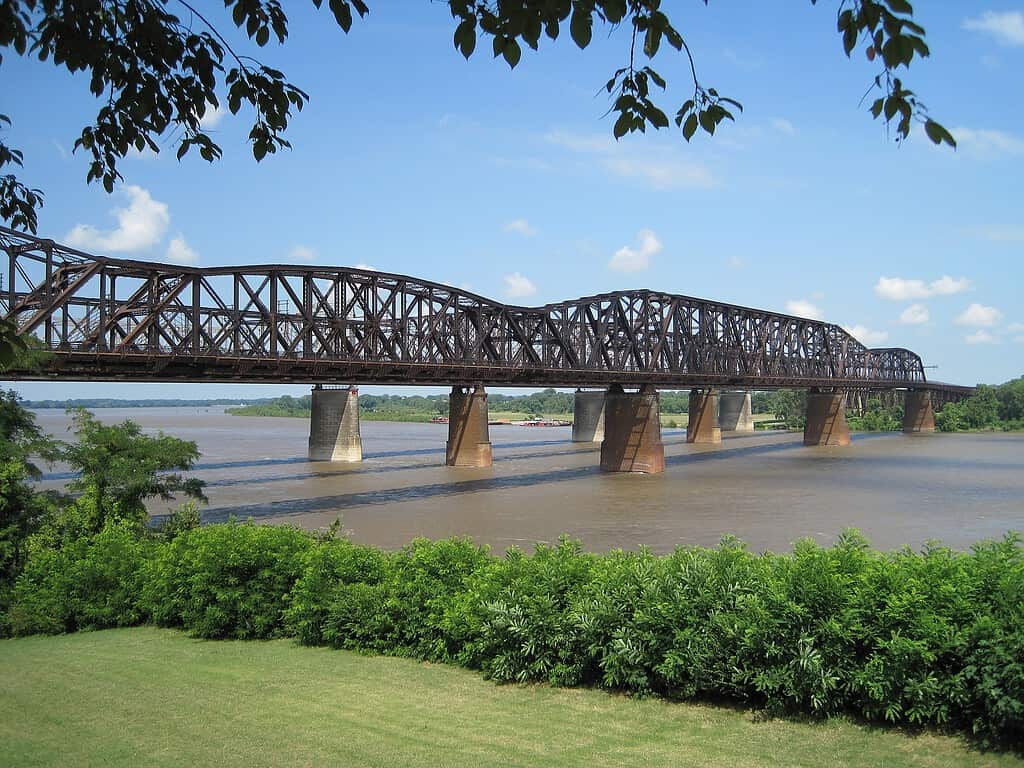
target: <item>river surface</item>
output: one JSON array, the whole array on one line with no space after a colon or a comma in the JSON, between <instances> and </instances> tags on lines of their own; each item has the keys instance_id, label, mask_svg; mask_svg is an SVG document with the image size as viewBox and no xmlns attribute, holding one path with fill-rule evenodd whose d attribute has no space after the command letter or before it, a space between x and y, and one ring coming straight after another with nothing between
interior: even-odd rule
<instances>
[{"instance_id":1,"label":"river surface","mask_svg":"<svg viewBox=\"0 0 1024 768\"><path fill-rule=\"evenodd\" d=\"M96 409L102 422L136 421L145 428L196 441L202 454L194 474L207 482L204 520L221 521L232 516L318 529L339 517L353 541L397 549L415 536L440 537L467 535L500 551L514 545L528 548L568 533L592 551L645 546L662 553L681 545L716 545L723 535L735 534L756 550L787 550L803 536L828 544L846 527L859 528L879 548L917 547L932 538L958 549L1024 527L1024 436L1003 434L863 435L847 448L805 448L799 434L771 433L726 437L720 446L687 446L684 430L663 430L667 469L662 476L603 474L598 471L599 445L570 443L570 428L490 427L495 464L488 469L457 469L443 466L447 425L362 422L364 461L356 466L307 461L307 419L229 416L220 408ZM59 438L68 439L69 418L62 410L37 411L38 424ZM46 474L44 485L58 488L69 478L65 467L55 466ZM158 501L150 511L165 512L169 505Z\"/></svg>"}]
</instances>

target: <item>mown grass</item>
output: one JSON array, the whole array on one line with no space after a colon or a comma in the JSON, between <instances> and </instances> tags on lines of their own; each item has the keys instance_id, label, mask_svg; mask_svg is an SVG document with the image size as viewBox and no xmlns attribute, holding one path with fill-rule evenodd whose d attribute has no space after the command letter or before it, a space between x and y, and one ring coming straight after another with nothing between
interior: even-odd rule
<instances>
[{"instance_id":1,"label":"mown grass","mask_svg":"<svg viewBox=\"0 0 1024 768\"><path fill-rule=\"evenodd\" d=\"M634 700L597 691L494 685L474 673L451 667L298 646L291 641L253 642L206 642L169 630L141 628L0 641L0 688L4 710L0 722L0 764L7 766L137 766L141 765L292 766L346 765L371 766L801 766L1024 766L1024 761L1012 756L971 752L961 740L930 733L912 735L835 720L811 724L760 718L748 712L710 706Z\"/></svg>"}]
</instances>

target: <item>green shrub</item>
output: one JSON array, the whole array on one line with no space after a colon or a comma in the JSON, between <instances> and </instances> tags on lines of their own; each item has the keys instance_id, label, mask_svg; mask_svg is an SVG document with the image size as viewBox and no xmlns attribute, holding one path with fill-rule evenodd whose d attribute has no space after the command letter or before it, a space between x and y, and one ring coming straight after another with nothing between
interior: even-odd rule
<instances>
[{"instance_id":1,"label":"green shrub","mask_svg":"<svg viewBox=\"0 0 1024 768\"><path fill-rule=\"evenodd\" d=\"M389 556L378 549L355 545L345 539L325 541L304 553L300 575L289 596L284 618L287 633L299 639L303 644L312 645L328 644L337 647L352 647L344 627L349 623L336 603L343 604L348 599L339 594L352 585L373 586L381 584L390 574ZM332 625L328 627L328 618L333 612Z\"/></svg>"},{"instance_id":2,"label":"green shrub","mask_svg":"<svg viewBox=\"0 0 1024 768\"><path fill-rule=\"evenodd\" d=\"M286 598L302 572L303 555L314 546L313 536L299 529L282 526L258 526L251 523L211 525L184 532L162 546L147 571L141 604L156 623L167 626L180 626L199 637L248 639L273 637L281 634Z\"/></svg>"},{"instance_id":3,"label":"green shrub","mask_svg":"<svg viewBox=\"0 0 1024 768\"><path fill-rule=\"evenodd\" d=\"M97 534L72 541L60 548L40 547L32 549L23 571L15 585L11 607L8 614L11 633L18 634L71 632L80 629L97 629L138 624L145 618L139 602L145 565L153 555L154 543L138 537L134 531L125 526L110 523Z\"/></svg>"},{"instance_id":4,"label":"green shrub","mask_svg":"<svg viewBox=\"0 0 1024 768\"><path fill-rule=\"evenodd\" d=\"M503 561L494 561L469 579L464 593L446 601L445 611L438 619L451 640L447 650L448 656L468 666L481 669L487 676L502 681L547 680L564 686L587 681L588 656L584 652L570 607L573 595L588 582L597 557L581 553L579 543L564 538L557 547L538 545L532 558L515 549L510 550Z\"/></svg>"},{"instance_id":5,"label":"green shrub","mask_svg":"<svg viewBox=\"0 0 1024 768\"><path fill-rule=\"evenodd\" d=\"M784 712L813 714L852 713L873 721L958 728L991 745L1020 744L1024 736L1024 549L1017 534L961 553L936 545L879 554L857 532L845 532L832 547L801 540L790 554L751 554L740 541L727 537L716 549L681 548L663 557L646 551L587 554L572 540L496 558L467 539L417 540L395 554L289 528L234 523L181 530L171 540L109 525L98 534L51 547L37 534L5 621L18 634L134 624L147 618L206 637L259 638L288 635L302 642L463 664L499 681L544 681L559 685L585 685L670 698L726 698Z\"/></svg>"}]
</instances>

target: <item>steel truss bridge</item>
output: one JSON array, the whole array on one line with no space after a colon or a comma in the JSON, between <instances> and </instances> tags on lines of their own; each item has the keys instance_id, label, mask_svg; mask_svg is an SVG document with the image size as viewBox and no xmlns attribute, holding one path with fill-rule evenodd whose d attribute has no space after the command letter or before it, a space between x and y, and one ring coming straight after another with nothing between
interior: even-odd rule
<instances>
[{"instance_id":1,"label":"steel truss bridge","mask_svg":"<svg viewBox=\"0 0 1024 768\"><path fill-rule=\"evenodd\" d=\"M508 306L457 288L409 277L345 267L275 265L201 268L99 257L0 226L0 245L7 257L0 293L0 311L21 333L35 336L52 354L41 369L8 371L6 378L84 380L441 384L478 383L511 386L653 385L661 388L712 387L772 388L817 387L866 392L912 388L931 390L938 401L962 398L973 389L927 381L920 356L904 348L868 349L837 325L760 310L649 290L615 292L537 307Z\"/></svg>"}]
</instances>

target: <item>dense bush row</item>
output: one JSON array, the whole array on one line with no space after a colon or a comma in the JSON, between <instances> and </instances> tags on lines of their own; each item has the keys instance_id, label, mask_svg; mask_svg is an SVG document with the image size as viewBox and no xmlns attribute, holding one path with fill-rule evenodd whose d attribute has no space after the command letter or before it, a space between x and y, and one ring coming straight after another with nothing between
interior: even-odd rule
<instances>
[{"instance_id":1,"label":"dense bush row","mask_svg":"<svg viewBox=\"0 0 1024 768\"><path fill-rule=\"evenodd\" d=\"M992 744L1020 745L1024 736L1024 551L1016 535L960 553L939 547L885 554L872 551L858 533L847 533L830 549L802 541L791 554L750 554L738 541L726 540L716 549L688 548L663 557L644 552L587 555L571 540L527 555L515 550L498 559L467 540L415 541L400 552L390 553L289 528L238 524L212 525L177 533L171 541L144 537L128 526L110 524L96 535L32 551L12 594L7 619L11 633L56 632L154 622L210 638L296 637L301 643L364 650L460 664L500 681L547 681L556 685L589 685L672 698L724 697L779 711L821 714L853 712L871 720L956 727Z\"/></svg>"}]
</instances>

